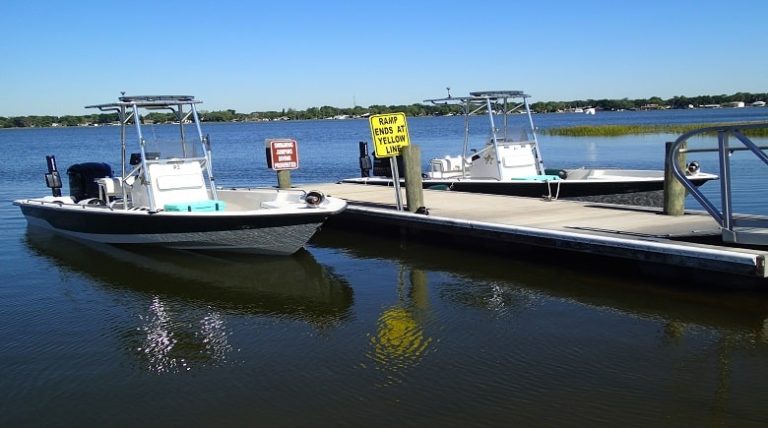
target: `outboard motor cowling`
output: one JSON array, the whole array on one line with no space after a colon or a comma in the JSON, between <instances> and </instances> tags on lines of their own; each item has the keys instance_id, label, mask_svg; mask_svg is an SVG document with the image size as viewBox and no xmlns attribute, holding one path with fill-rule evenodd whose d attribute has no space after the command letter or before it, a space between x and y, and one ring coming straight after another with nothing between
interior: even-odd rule
<instances>
[{"instance_id":1,"label":"outboard motor cowling","mask_svg":"<svg viewBox=\"0 0 768 428\"><path fill-rule=\"evenodd\" d=\"M67 174L69 178L70 195L75 202L86 199L99 197L99 190L98 185L95 180L106 177L112 177L113 172L110 165L106 163L88 162L89 163L74 164L67 169Z\"/></svg>"},{"instance_id":2,"label":"outboard motor cowling","mask_svg":"<svg viewBox=\"0 0 768 428\"><path fill-rule=\"evenodd\" d=\"M360 157L359 160L361 177L370 177L370 173L373 168L373 166L369 155L367 142L363 141L359 141L359 153Z\"/></svg>"}]
</instances>

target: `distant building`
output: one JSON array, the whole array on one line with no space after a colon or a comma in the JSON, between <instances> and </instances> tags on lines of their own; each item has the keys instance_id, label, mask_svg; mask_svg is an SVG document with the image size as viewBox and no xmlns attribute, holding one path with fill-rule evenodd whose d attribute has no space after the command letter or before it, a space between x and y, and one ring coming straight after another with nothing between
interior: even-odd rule
<instances>
[{"instance_id":1,"label":"distant building","mask_svg":"<svg viewBox=\"0 0 768 428\"><path fill-rule=\"evenodd\" d=\"M642 110L660 110L667 109L670 107L662 105L661 105L654 103L650 103L644 105L639 108Z\"/></svg>"}]
</instances>

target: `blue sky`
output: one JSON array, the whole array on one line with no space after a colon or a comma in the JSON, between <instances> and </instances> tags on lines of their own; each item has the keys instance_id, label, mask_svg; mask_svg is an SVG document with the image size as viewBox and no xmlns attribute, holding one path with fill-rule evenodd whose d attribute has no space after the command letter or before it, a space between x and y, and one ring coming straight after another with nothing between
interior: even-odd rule
<instances>
[{"instance_id":1,"label":"blue sky","mask_svg":"<svg viewBox=\"0 0 768 428\"><path fill-rule=\"evenodd\" d=\"M339 107L378 104L409 104L445 95L447 85L455 96L477 90L522 89L533 96L533 101L688 96L745 92L768 92L768 0L695 1L617 0L599 1L417 1L214 1L138 0L125 2L80 0L76 1L2 0L0 18L0 116L87 114L84 105L114 101L122 90L129 94L191 94L204 101L202 109L213 110L232 108L242 113L328 105Z\"/></svg>"}]
</instances>

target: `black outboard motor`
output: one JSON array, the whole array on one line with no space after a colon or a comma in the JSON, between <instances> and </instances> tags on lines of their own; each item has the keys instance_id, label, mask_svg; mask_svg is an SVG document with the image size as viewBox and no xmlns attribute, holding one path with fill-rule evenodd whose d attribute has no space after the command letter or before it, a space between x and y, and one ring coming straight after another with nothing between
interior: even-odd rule
<instances>
[{"instance_id":1,"label":"black outboard motor","mask_svg":"<svg viewBox=\"0 0 768 428\"><path fill-rule=\"evenodd\" d=\"M49 154L46 158L48 172L45 176L46 183L47 187L51 188L53 198L54 197L61 197L61 192L62 184L60 175L57 169L56 163L55 156Z\"/></svg>"},{"instance_id":2,"label":"black outboard motor","mask_svg":"<svg viewBox=\"0 0 768 428\"><path fill-rule=\"evenodd\" d=\"M373 164L373 172L374 176L387 177L389 178L393 177L391 165L391 162L389 158L375 158ZM398 170L398 176L402 176L403 171L404 173L404 165L402 156L395 156L396 163Z\"/></svg>"},{"instance_id":3,"label":"black outboard motor","mask_svg":"<svg viewBox=\"0 0 768 428\"><path fill-rule=\"evenodd\" d=\"M372 163L369 154L367 142L363 141L359 141L359 153L360 157L359 160L361 177L370 177L370 172L372 168Z\"/></svg>"},{"instance_id":4,"label":"black outboard motor","mask_svg":"<svg viewBox=\"0 0 768 428\"><path fill-rule=\"evenodd\" d=\"M90 162L88 163L74 164L67 169L67 173L69 177L70 196L77 202L86 199L99 197L99 189L95 180L101 178L108 177L112 177L113 172L109 164L105 163Z\"/></svg>"}]
</instances>

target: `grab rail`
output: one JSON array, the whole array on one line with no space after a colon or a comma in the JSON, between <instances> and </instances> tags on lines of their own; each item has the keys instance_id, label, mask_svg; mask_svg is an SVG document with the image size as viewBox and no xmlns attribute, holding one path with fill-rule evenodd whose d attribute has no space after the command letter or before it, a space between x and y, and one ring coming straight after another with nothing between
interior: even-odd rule
<instances>
[{"instance_id":1,"label":"grab rail","mask_svg":"<svg viewBox=\"0 0 768 428\"><path fill-rule=\"evenodd\" d=\"M756 219L735 219L732 207L731 176L730 154L736 151L750 151L768 167L768 156L763 152L768 146L758 146L743 134L744 130L751 129L768 128L768 121L761 121L728 125L724 125L700 128L683 134L672 143L667 161L668 165L674 176L720 225L722 232L722 237L725 242L753 244L763 245L768 244L768 221ZM718 152L720 171L721 208L716 207L685 174L683 167L676 160L679 153ZM718 148L690 149L682 147L691 137L707 133L717 133ZM735 137L745 147L730 147L731 136Z\"/></svg>"}]
</instances>

